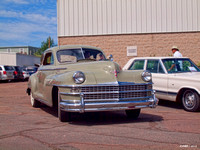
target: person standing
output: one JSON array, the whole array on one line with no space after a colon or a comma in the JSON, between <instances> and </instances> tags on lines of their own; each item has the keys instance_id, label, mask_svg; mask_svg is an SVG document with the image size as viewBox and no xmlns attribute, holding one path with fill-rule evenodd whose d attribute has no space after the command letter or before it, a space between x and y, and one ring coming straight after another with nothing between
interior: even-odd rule
<instances>
[{"instance_id":1,"label":"person standing","mask_svg":"<svg viewBox=\"0 0 200 150\"><path fill-rule=\"evenodd\" d=\"M173 57L183 57L181 53L180 54L179 50L177 46L173 46L172 49Z\"/></svg>"},{"instance_id":2,"label":"person standing","mask_svg":"<svg viewBox=\"0 0 200 150\"><path fill-rule=\"evenodd\" d=\"M173 46L172 49L173 57L180 58L178 57L183 57L181 53L180 54L179 50L177 46ZM167 70L170 71L176 66L174 65L177 65L177 69L180 70L181 67L182 69L182 64L178 63L180 64L177 64L173 63L175 64L170 65L172 66Z\"/></svg>"}]
</instances>

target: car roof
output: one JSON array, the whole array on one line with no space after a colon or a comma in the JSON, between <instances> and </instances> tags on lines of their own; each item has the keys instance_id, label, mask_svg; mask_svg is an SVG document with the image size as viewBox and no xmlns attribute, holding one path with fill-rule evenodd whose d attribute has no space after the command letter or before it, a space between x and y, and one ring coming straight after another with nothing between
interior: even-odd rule
<instances>
[{"instance_id":1,"label":"car roof","mask_svg":"<svg viewBox=\"0 0 200 150\"><path fill-rule=\"evenodd\" d=\"M102 51L103 50L97 47L84 45L59 45L61 46L52 47L46 50L45 51L45 52L51 50L55 51L65 49L69 49L82 48L95 49L100 50L98 51Z\"/></svg>"},{"instance_id":2,"label":"car roof","mask_svg":"<svg viewBox=\"0 0 200 150\"><path fill-rule=\"evenodd\" d=\"M175 57L133 57L135 58L131 58L130 60L141 59L176 59L185 58L189 58L187 57L177 57L179 58Z\"/></svg>"}]
</instances>

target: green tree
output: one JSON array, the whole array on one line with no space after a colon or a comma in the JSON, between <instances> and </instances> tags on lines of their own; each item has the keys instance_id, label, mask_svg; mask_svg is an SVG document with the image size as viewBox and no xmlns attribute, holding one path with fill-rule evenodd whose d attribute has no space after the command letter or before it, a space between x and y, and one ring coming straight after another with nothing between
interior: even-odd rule
<instances>
[{"instance_id":1,"label":"green tree","mask_svg":"<svg viewBox=\"0 0 200 150\"><path fill-rule=\"evenodd\" d=\"M51 47L56 46L54 43L54 40L49 36L46 40L46 41L41 42L41 48L33 55L40 57L41 57L41 56L45 50Z\"/></svg>"}]
</instances>

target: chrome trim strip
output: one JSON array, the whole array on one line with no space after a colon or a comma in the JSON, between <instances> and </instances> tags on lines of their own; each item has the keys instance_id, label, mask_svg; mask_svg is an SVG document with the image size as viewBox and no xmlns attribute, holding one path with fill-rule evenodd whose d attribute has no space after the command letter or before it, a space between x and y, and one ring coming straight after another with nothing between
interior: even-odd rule
<instances>
[{"instance_id":1,"label":"chrome trim strip","mask_svg":"<svg viewBox=\"0 0 200 150\"><path fill-rule=\"evenodd\" d=\"M79 95L83 94L87 95L94 94L111 94L115 93L113 94L117 93L115 94L120 93L128 93L143 92L151 92L154 90L137 90L133 91L116 91L102 92L86 92L76 93L72 93L60 92L61 95Z\"/></svg>"},{"instance_id":2,"label":"chrome trim strip","mask_svg":"<svg viewBox=\"0 0 200 150\"><path fill-rule=\"evenodd\" d=\"M120 101L133 100L137 100L141 99L152 98L152 96L148 96L146 97L135 97L125 98L111 99L85 99L84 98L85 102L96 101L100 100L102 101L106 101L109 100L107 101L112 100L110 101L114 100L118 102Z\"/></svg>"},{"instance_id":3,"label":"chrome trim strip","mask_svg":"<svg viewBox=\"0 0 200 150\"><path fill-rule=\"evenodd\" d=\"M81 95L81 93L71 93L59 92L61 95L69 95L70 96Z\"/></svg>"},{"instance_id":4,"label":"chrome trim strip","mask_svg":"<svg viewBox=\"0 0 200 150\"><path fill-rule=\"evenodd\" d=\"M37 71L49 71L62 70L66 70L68 68L55 68L53 69L40 69Z\"/></svg>"},{"instance_id":5,"label":"chrome trim strip","mask_svg":"<svg viewBox=\"0 0 200 150\"><path fill-rule=\"evenodd\" d=\"M68 100L62 99L62 102L75 104L79 104L80 102L80 100Z\"/></svg>"},{"instance_id":6,"label":"chrome trim strip","mask_svg":"<svg viewBox=\"0 0 200 150\"><path fill-rule=\"evenodd\" d=\"M113 101L117 102L121 101L124 102L122 101L127 102L126 100L134 100L145 99L149 99L154 97L152 96L148 96L146 97L136 97L132 98L134 97L128 98L120 98L106 99L84 99L85 102L95 102L93 103L100 101L100 102L105 101ZM68 101L64 99L63 99L62 101Z\"/></svg>"},{"instance_id":7,"label":"chrome trim strip","mask_svg":"<svg viewBox=\"0 0 200 150\"><path fill-rule=\"evenodd\" d=\"M179 93L173 92L168 92L156 90L157 95L158 94L167 95L175 96Z\"/></svg>"},{"instance_id":8,"label":"chrome trim strip","mask_svg":"<svg viewBox=\"0 0 200 150\"><path fill-rule=\"evenodd\" d=\"M53 86L55 86L63 88L73 88L78 87L76 88L81 87L92 87L107 86L113 86L128 85L152 85L152 82L148 83L140 83L126 82L117 82L113 84L102 84L88 85L61 85L53 84Z\"/></svg>"}]
</instances>

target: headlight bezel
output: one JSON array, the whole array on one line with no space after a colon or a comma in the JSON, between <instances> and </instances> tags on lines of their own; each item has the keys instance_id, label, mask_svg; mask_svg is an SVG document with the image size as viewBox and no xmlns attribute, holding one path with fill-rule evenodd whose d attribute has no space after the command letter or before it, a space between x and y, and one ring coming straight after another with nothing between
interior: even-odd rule
<instances>
[{"instance_id":1,"label":"headlight bezel","mask_svg":"<svg viewBox=\"0 0 200 150\"><path fill-rule=\"evenodd\" d=\"M81 84L84 83L86 78L85 77L84 73L80 71L76 71L73 75L74 82L77 84Z\"/></svg>"},{"instance_id":2,"label":"headlight bezel","mask_svg":"<svg viewBox=\"0 0 200 150\"><path fill-rule=\"evenodd\" d=\"M150 72L146 70L142 72L141 76L143 80L143 81L147 82L151 82L152 80L152 76L151 72Z\"/></svg>"}]
</instances>

